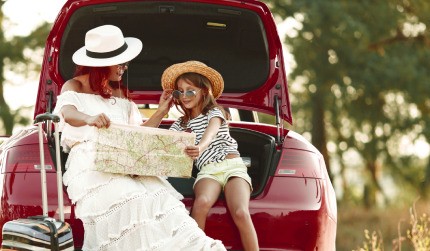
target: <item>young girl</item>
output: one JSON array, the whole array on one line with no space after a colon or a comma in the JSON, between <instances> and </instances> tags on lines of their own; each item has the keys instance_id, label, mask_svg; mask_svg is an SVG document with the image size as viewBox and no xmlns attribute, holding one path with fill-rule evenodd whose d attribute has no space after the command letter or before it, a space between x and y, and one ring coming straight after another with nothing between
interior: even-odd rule
<instances>
[{"instance_id":1,"label":"young girl","mask_svg":"<svg viewBox=\"0 0 430 251\"><path fill-rule=\"evenodd\" d=\"M255 229L249 213L249 201L252 188L251 179L237 149L237 143L230 135L224 109L216 103L216 99L221 95L224 85L222 76L215 70L198 61L187 61L187 62L175 64L167 68L162 75L162 87L166 90L173 90L172 94L176 107L184 114L171 126L170 130L181 131L189 131L196 134L196 146L186 146L185 152L194 160L199 171L194 185L195 199L192 210L191 215L197 222L199 227L204 230L207 216L210 209L217 200L222 190L224 191L227 206L240 233L242 244L245 250L258 250L258 241Z\"/></svg>"}]
</instances>

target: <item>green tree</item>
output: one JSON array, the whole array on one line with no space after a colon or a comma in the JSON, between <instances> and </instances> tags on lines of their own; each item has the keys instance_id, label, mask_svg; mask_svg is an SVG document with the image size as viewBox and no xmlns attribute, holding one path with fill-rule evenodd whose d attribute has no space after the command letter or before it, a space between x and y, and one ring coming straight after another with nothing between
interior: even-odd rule
<instances>
[{"instance_id":1,"label":"green tree","mask_svg":"<svg viewBox=\"0 0 430 251\"><path fill-rule=\"evenodd\" d=\"M25 52L29 50L31 51L43 48L51 26L49 23L44 23L33 31L29 36L23 37L18 36L8 40L5 38L4 33L3 26L0 26L0 86L0 120L4 130L0 130L0 134L11 135L15 124L21 124L25 125L29 123L29 119L25 117L21 114L23 107L13 111L6 102L4 96L4 90L5 78L4 74L7 67L14 70L17 74L28 74L29 71L36 71L40 70L41 62L33 62L31 58ZM4 2L0 0L0 24L3 24L5 17L2 9Z\"/></svg>"},{"instance_id":2,"label":"green tree","mask_svg":"<svg viewBox=\"0 0 430 251\"><path fill-rule=\"evenodd\" d=\"M381 183L381 173L389 173L393 179L398 179L414 184L425 175L416 176L416 170L410 170L413 158L402 156L399 147L403 135L417 138L423 135L429 141L427 115L430 107L428 77L430 45L429 31L430 19L430 2L415 0L360 1L338 0L312 1L266 0L272 11L283 18L293 18L298 22L296 34L286 36L286 45L294 56L297 66L292 72L290 82L302 88L290 88L300 102L292 104L297 116L305 116L303 130L311 132L312 142L323 154L327 163L333 163L334 158L340 162L340 177L343 182L344 197L354 197L344 172L359 166L348 158L348 153L354 151L360 154L364 173L357 172L364 181L362 197L358 199L368 206L374 205L378 193L386 200L385 192ZM423 190L430 181L430 166L428 169ZM334 175L329 167L330 177Z\"/></svg>"}]
</instances>

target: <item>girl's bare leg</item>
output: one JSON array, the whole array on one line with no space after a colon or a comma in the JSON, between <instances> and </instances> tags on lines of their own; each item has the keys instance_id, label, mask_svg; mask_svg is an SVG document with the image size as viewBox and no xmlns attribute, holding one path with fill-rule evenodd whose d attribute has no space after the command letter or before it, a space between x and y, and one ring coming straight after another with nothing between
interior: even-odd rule
<instances>
[{"instance_id":1,"label":"girl's bare leg","mask_svg":"<svg viewBox=\"0 0 430 251\"><path fill-rule=\"evenodd\" d=\"M195 198L191 213L192 218L194 218L201 229L204 230L207 216L209 211L217 200L221 192L222 187L218 182L212 179L208 178L203 178L196 183L194 187Z\"/></svg>"},{"instance_id":2,"label":"girl's bare leg","mask_svg":"<svg viewBox=\"0 0 430 251\"><path fill-rule=\"evenodd\" d=\"M258 239L249 211L249 203L251 190L249 184L243 179L238 177L234 177L229 179L229 180L225 186L224 191L228 208L236 225L238 229L240 234L241 240L244 250L249 251L259 251Z\"/></svg>"}]
</instances>

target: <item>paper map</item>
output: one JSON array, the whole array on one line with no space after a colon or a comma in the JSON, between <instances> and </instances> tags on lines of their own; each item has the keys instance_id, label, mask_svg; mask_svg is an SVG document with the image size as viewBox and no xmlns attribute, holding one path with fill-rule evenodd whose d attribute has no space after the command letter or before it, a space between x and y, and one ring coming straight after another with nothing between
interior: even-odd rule
<instances>
[{"instance_id":1,"label":"paper map","mask_svg":"<svg viewBox=\"0 0 430 251\"><path fill-rule=\"evenodd\" d=\"M96 135L96 169L105 172L154 176L183 177L190 177L192 172L193 160L184 153L185 146L190 145L194 145L195 139L195 134L183 132L179 132L156 128L139 126L111 124L109 128L98 129Z\"/></svg>"}]
</instances>

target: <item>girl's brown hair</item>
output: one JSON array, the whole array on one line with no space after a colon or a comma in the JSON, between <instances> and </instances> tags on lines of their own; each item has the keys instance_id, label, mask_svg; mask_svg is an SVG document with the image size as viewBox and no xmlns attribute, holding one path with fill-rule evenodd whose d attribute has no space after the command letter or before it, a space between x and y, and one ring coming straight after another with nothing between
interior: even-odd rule
<instances>
[{"instance_id":1,"label":"girl's brown hair","mask_svg":"<svg viewBox=\"0 0 430 251\"><path fill-rule=\"evenodd\" d=\"M218 108L223 114L226 119L229 119L228 112L227 114L223 107L217 104L216 100L212 94L210 81L204 76L200 74L192 72L188 72L190 73L185 73L179 76L176 80L175 85L175 89L179 88L178 87L177 82L181 79L198 88L203 92L203 100L200 104L202 108L202 114L207 115L208 111L214 108ZM190 119L191 119L191 115L190 111L183 106L182 103L175 101L175 105L182 114L185 114L181 118L181 126L185 128Z\"/></svg>"},{"instance_id":2,"label":"girl's brown hair","mask_svg":"<svg viewBox=\"0 0 430 251\"><path fill-rule=\"evenodd\" d=\"M112 91L119 88L121 89L125 97L129 97L128 89L123 86L122 81L115 82L109 81L110 70L110 66L102 67L98 67L80 66L78 65L75 72L74 77L82 75L89 74L89 81L91 89L96 92L100 95L105 98L110 98L112 95Z\"/></svg>"}]
</instances>

